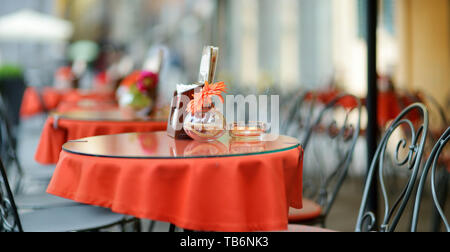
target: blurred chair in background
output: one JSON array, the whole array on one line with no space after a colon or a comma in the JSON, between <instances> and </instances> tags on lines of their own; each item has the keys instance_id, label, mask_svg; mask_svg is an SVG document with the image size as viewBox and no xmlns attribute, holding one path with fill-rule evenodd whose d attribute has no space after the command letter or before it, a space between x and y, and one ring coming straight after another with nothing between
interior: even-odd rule
<instances>
[{"instance_id":1,"label":"blurred chair in background","mask_svg":"<svg viewBox=\"0 0 450 252\"><path fill-rule=\"evenodd\" d=\"M14 193L23 193L28 186L31 186L35 183L46 185L50 181L54 168L50 169L48 167L38 166L23 168L20 162L15 145L10 121L7 115L7 107L0 96L0 124L1 150L2 148L1 157L5 164L9 175L14 177L13 183ZM15 170L11 168L15 166Z\"/></svg>"},{"instance_id":2,"label":"blurred chair in background","mask_svg":"<svg viewBox=\"0 0 450 252\"><path fill-rule=\"evenodd\" d=\"M299 140L303 147L306 148L307 144L307 135L313 120L313 115L316 110L318 103L316 103L316 98L314 92L308 91L300 91L292 97L286 97L287 102L284 102L284 108L281 109L282 114L280 115L281 127L281 133L284 134L295 137Z\"/></svg>"},{"instance_id":3,"label":"blurred chair in background","mask_svg":"<svg viewBox=\"0 0 450 252\"><path fill-rule=\"evenodd\" d=\"M16 206L14 197L10 187L2 161L0 160L0 232L59 232L82 231L97 231L114 226L119 225L124 229L124 225L128 222L135 221L135 228L139 230L138 219L129 219L125 216L114 213L106 209L98 207L82 205L66 207L59 207L37 210L20 214Z\"/></svg>"},{"instance_id":4,"label":"blurred chair in background","mask_svg":"<svg viewBox=\"0 0 450 252\"><path fill-rule=\"evenodd\" d=\"M305 151L305 161L308 159L304 166L303 189L304 193L303 208L299 210L291 208L289 212L289 223L304 224L320 224L324 228L326 218L332 206L346 177L351 164L356 143L360 133L360 125L362 105L359 99L352 95L340 95L327 104L321 111L317 118L309 129L306 136L304 145Z\"/></svg>"}]
</instances>

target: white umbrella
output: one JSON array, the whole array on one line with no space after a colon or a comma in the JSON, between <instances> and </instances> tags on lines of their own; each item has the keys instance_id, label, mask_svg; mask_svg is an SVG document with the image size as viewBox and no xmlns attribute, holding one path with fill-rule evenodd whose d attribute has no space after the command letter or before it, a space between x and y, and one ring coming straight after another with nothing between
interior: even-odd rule
<instances>
[{"instance_id":1,"label":"white umbrella","mask_svg":"<svg viewBox=\"0 0 450 252\"><path fill-rule=\"evenodd\" d=\"M15 40L16 41L32 41L51 42L64 41L70 39L73 33L73 25L67 21L56 17L31 10L26 9L0 17L0 40L7 41Z\"/></svg>"}]
</instances>

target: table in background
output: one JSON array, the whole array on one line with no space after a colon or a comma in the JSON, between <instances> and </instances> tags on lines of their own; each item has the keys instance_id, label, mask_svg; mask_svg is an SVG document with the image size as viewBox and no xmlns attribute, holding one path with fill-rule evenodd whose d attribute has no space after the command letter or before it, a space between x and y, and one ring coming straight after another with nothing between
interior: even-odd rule
<instances>
[{"instance_id":1,"label":"table in background","mask_svg":"<svg viewBox=\"0 0 450 252\"><path fill-rule=\"evenodd\" d=\"M191 140L175 140L162 131L152 133L132 133L84 138L64 144L55 172L47 189L48 193L83 203L109 208L113 211L146 219L168 222L185 229L204 231L268 231L283 230L287 228L289 207L302 208L302 176L303 150L295 138L280 135L276 140L268 141L245 142L233 140L227 135L214 142L203 143Z\"/></svg>"},{"instance_id":2,"label":"table in background","mask_svg":"<svg viewBox=\"0 0 450 252\"><path fill-rule=\"evenodd\" d=\"M42 164L56 164L63 144L70 140L93 136L115 134L131 132L144 132L161 131L166 130L167 124L167 119L162 119L151 117L140 117L122 110L117 109L115 110L77 110L61 113L54 113L50 115L45 123L40 139L35 156L35 160Z\"/></svg>"},{"instance_id":3,"label":"table in background","mask_svg":"<svg viewBox=\"0 0 450 252\"><path fill-rule=\"evenodd\" d=\"M23 95L20 111L20 117L28 117L53 110L58 109L58 106L62 103L66 103L65 106L72 104L74 105L83 100L87 100L92 102L107 103L111 103L115 102L115 94L111 92L104 93L92 91L85 91L77 89L62 90L58 90L52 87L45 87L41 89L34 87L27 87Z\"/></svg>"}]
</instances>

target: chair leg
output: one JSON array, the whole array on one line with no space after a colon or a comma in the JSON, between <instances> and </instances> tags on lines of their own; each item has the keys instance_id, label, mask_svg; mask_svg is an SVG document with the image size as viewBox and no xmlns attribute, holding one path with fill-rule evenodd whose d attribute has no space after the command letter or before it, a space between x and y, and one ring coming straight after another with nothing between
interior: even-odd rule
<instances>
[{"instance_id":1,"label":"chair leg","mask_svg":"<svg viewBox=\"0 0 450 252\"><path fill-rule=\"evenodd\" d=\"M320 226L321 228L325 228L326 224L325 223L325 218L320 218L320 222L319 220L320 224Z\"/></svg>"},{"instance_id":2,"label":"chair leg","mask_svg":"<svg viewBox=\"0 0 450 252\"><path fill-rule=\"evenodd\" d=\"M139 218L135 218L134 223L134 231L137 232L141 232L141 220Z\"/></svg>"},{"instance_id":3,"label":"chair leg","mask_svg":"<svg viewBox=\"0 0 450 252\"><path fill-rule=\"evenodd\" d=\"M156 222L152 220L151 219L149 227L148 232L153 232L154 228Z\"/></svg>"},{"instance_id":4,"label":"chair leg","mask_svg":"<svg viewBox=\"0 0 450 252\"><path fill-rule=\"evenodd\" d=\"M119 223L120 231L122 232L126 232L126 220L124 220Z\"/></svg>"},{"instance_id":5,"label":"chair leg","mask_svg":"<svg viewBox=\"0 0 450 252\"><path fill-rule=\"evenodd\" d=\"M173 233L171 232L175 232L175 230L176 226L174 224L170 224L169 231L169 232Z\"/></svg>"}]
</instances>

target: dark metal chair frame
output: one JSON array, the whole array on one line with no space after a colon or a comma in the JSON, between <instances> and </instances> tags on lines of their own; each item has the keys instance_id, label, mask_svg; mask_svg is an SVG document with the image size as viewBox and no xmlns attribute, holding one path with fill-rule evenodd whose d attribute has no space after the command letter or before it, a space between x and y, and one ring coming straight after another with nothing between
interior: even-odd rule
<instances>
[{"instance_id":1,"label":"dark metal chair frame","mask_svg":"<svg viewBox=\"0 0 450 252\"><path fill-rule=\"evenodd\" d=\"M9 184L3 164L0 160L0 221L0 232L23 232L22 226L19 217L17 209Z\"/></svg>"},{"instance_id":2,"label":"dark metal chair frame","mask_svg":"<svg viewBox=\"0 0 450 252\"><path fill-rule=\"evenodd\" d=\"M309 128L311 123L314 106L315 101L315 97L314 96L311 102L311 105L308 110L308 113L305 118L300 117L299 112L299 107L301 107L305 102L308 95L314 95L312 92L308 91L302 91L298 93L297 93L293 99L294 103L293 101L288 108L287 119L286 117L281 128L282 132L287 132L289 127L289 122L294 122L298 123L298 127L300 128L304 128L308 129Z\"/></svg>"},{"instance_id":3,"label":"dark metal chair frame","mask_svg":"<svg viewBox=\"0 0 450 252\"><path fill-rule=\"evenodd\" d=\"M373 158L365 184L362 201L359 212L355 229L356 232L369 231L391 232L395 231L399 221L413 192L420 168L421 161L427 137L428 131L429 118L427 109L422 103L414 103L403 110L391 124L382 139ZM397 199L391 207L389 205L388 197L383 175L385 154L388 141L396 129L403 126L408 127L411 131L411 145L407 147L405 139L401 139L397 144L395 155L395 161L398 167L403 167L406 165L410 172L409 180ZM374 213L367 210L367 206L369 191L375 177L377 171L384 202L384 214L382 223L377 226L377 219ZM409 113L416 110L421 113L423 121L416 131L414 125L410 120L405 118ZM400 148L408 150L406 157L403 159L399 159L399 152Z\"/></svg>"},{"instance_id":4,"label":"dark metal chair frame","mask_svg":"<svg viewBox=\"0 0 450 252\"><path fill-rule=\"evenodd\" d=\"M346 115L342 128L338 128L335 120L332 121L325 130L326 135L339 143L351 141L348 149L343 151L340 149L337 150L343 152L338 153L340 158L339 162L329 175L325 177L318 187L317 193L315 201L321 206L322 210L321 214L316 218L304 221L290 221L290 223L297 224L320 224L324 228L326 219L333 205L346 177L353 158L353 155L360 131L360 125L362 105L360 99L352 95L346 94L337 97L327 104L321 111L319 115L308 130L304 145L305 150L307 149L308 143L313 133L318 130L322 131L325 129L318 129L324 126L323 125L322 121L327 113L337 108L342 106L339 102L348 97L353 98L356 102L357 106L349 109L345 107ZM356 108L358 114L356 126L354 126L348 122L349 114L353 112Z\"/></svg>"},{"instance_id":5,"label":"dark metal chair frame","mask_svg":"<svg viewBox=\"0 0 450 252\"><path fill-rule=\"evenodd\" d=\"M5 169L1 160L0 161L0 225L0 232L24 232L21 221L19 216L17 207L15 203L13 194L9 185ZM66 230L69 231L84 232L93 231L97 231L115 226L120 225L122 232L125 228L125 224L129 223L133 223L134 230L140 231L140 220L135 218L130 219L124 218L118 222L85 230Z\"/></svg>"},{"instance_id":6,"label":"dark metal chair frame","mask_svg":"<svg viewBox=\"0 0 450 252\"><path fill-rule=\"evenodd\" d=\"M449 142L450 138L450 126L440 138L435 145L432 150L429 156L427 161L424 166L418 188L414 208L411 229L412 232L416 232L419 216L420 206L423 192L430 169L431 167L431 192L433 201L438 213L444 224L446 231L450 233L450 226L447 218L446 217L441 204L440 194L436 184L437 164L439 157L447 143Z\"/></svg>"},{"instance_id":7,"label":"dark metal chair frame","mask_svg":"<svg viewBox=\"0 0 450 252\"><path fill-rule=\"evenodd\" d=\"M0 158L1 173L0 182L0 232L7 231L16 231L23 232L18 215L17 206L14 200L13 195L21 192L23 188L24 178L25 174L17 155L16 151L13 147L13 143L12 141L9 121L6 116L3 101L0 96L0 120L1 140L0 144L5 151ZM9 162L14 162L17 170L18 176L13 192L11 190L10 184L7 177L7 172L3 163L3 158L7 158ZM134 218L124 218L123 221L106 226L99 227L92 230L76 230L79 231L93 231L108 228L113 226L120 225L123 231L125 228L125 224L130 223L134 223L134 230L141 231L140 224L141 226L140 219L132 217ZM6 218L4 218L5 215L10 216L14 216L14 220L12 224L8 222ZM64 205L73 206L78 204L74 202L72 203L64 203Z\"/></svg>"},{"instance_id":8,"label":"dark metal chair frame","mask_svg":"<svg viewBox=\"0 0 450 252\"><path fill-rule=\"evenodd\" d=\"M419 92L417 95L428 108L429 108L430 112L436 111L443 126L439 131L435 131L431 130L429 135L429 139L431 142L433 144L437 142L444 130L449 125L449 118L447 118L444 107L431 95L425 92ZM442 170L436 179L437 183L436 188L437 191L441 192L439 195L439 199L440 205L445 206L447 199L448 191L447 187L448 187L449 174L446 170ZM441 217L437 209L433 203L433 212L431 224L431 230L437 233L440 229L441 223ZM434 120L433 119L430 114L430 120ZM432 149L432 147L429 148Z\"/></svg>"},{"instance_id":9,"label":"dark metal chair frame","mask_svg":"<svg viewBox=\"0 0 450 252\"><path fill-rule=\"evenodd\" d=\"M12 137L11 126L5 110L5 104L0 96L0 129L1 133L0 134L1 142L0 142L2 150L1 157L3 161L4 159L9 168L9 163L13 162L16 167L18 175L17 181L13 184L15 185L13 189L14 193L18 193L22 191L24 176L25 178L25 173L17 155L13 138Z\"/></svg>"}]
</instances>

